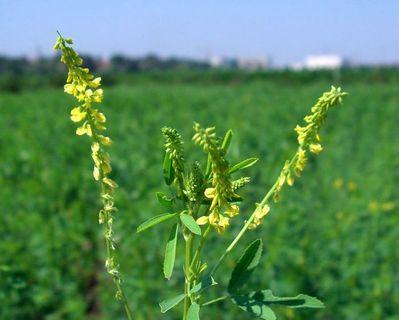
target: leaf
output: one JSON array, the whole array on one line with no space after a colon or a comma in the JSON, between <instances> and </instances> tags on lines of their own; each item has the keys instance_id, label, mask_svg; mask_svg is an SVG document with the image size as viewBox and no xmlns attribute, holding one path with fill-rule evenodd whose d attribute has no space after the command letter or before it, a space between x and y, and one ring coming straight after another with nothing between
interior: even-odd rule
<instances>
[{"instance_id":1,"label":"leaf","mask_svg":"<svg viewBox=\"0 0 399 320\"><path fill-rule=\"evenodd\" d=\"M267 320L275 320L277 319L275 314L271 308L264 304L253 299L246 295L242 295L244 296L233 296L231 299L238 307L247 312L251 314L252 316Z\"/></svg>"},{"instance_id":2,"label":"leaf","mask_svg":"<svg viewBox=\"0 0 399 320\"><path fill-rule=\"evenodd\" d=\"M262 246L263 244L261 239L257 239L250 244L247 248L244 253L240 258L235 267L232 273L228 286L228 293L237 293L242 286L247 283L253 271L259 263L260 258L262 254Z\"/></svg>"},{"instance_id":3,"label":"leaf","mask_svg":"<svg viewBox=\"0 0 399 320\"><path fill-rule=\"evenodd\" d=\"M300 294L294 297L278 297L274 296L271 290L264 290L260 291L254 292L248 294L232 296L231 298L233 302L237 305L243 310L253 315L262 319L271 320L275 320L276 316L270 307L272 305L280 305L285 306L291 308L323 308L324 304L316 298L308 296L309 295Z\"/></svg>"},{"instance_id":4,"label":"leaf","mask_svg":"<svg viewBox=\"0 0 399 320\"><path fill-rule=\"evenodd\" d=\"M255 164L259 159L257 158L249 158L247 159L242 161L237 164L236 164L229 169L229 173L231 174L237 171L242 169L247 168Z\"/></svg>"},{"instance_id":5,"label":"leaf","mask_svg":"<svg viewBox=\"0 0 399 320\"><path fill-rule=\"evenodd\" d=\"M178 229L178 225L179 224L175 223L172 228L166 245L164 263L163 269L165 277L165 278L169 280L173 272L174 265L175 261L176 251L177 241Z\"/></svg>"},{"instance_id":6,"label":"leaf","mask_svg":"<svg viewBox=\"0 0 399 320\"><path fill-rule=\"evenodd\" d=\"M174 175L175 177L174 170L172 165L172 161L166 152L165 155L163 166L163 175L166 185L171 185L174 180Z\"/></svg>"},{"instance_id":7,"label":"leaf","mask_svg":"<svg viewBox=\"0 0 399 320\"><path fill-rule=\"evenodd\" d=\"M199 314L200 310L200 306L196 303L192 303L188 311L187 316L187 320L200 320Z\"/></svg>"},{"instance_id":8,"label":"leaf","mask_svg":"<svg viewBox=\"0 0 399 320\"><path fill-rule=\"evenodd\" d=\"M157 192L156 194L158 202L164 207L169 210L173 209L172 208L173 201L172 199L167 197L163 192Z\"/></svg>"},{"instance_id":9,"label":"leaf","mask_svg":"<svg viewBox=\"0 0 399 320\"><path fill-rule=\"evenodd\" d=\"M277 304L285 306L291 308L324 308L324 304L318 299L304 294L300 294L294 297L280 297L274 296L271 290L264 290L253 293L253 297L257 300L259 300L267 304Z\"/></svg>"},{"instance_id":10,"label":"leaf","mask_svg":"<svg viewBox=\"0 0 399 320\"><path fill-rule=\"evenodd\" d=\"M168 220L176 216L178 214L176 213L168 213L164 214L158 215L147 220L137 227L137 233L139 233L156 225L160 223Z\"/></svg>"},{"instance_id":11,"label":"leaf","mask_svg":"<svg viewBox=\"0 0 399 320\"><path fill-rule=\"evenodd\" d=\"M174 297L163 301L159 303L159 305L161 309L161 313L165 313L172 308L178 304L185 298L186 294L181 294L179 295Z\"/></svg>"},{"instance_id":12,"label":"leaf","mask_svg":"<svg viewBox=\"0 0 399 320\"><path fill-rule=\"evenodd\" d=\"M193 233L200 236L201 234L201 229L192 216L182 213L180 215L181 222Z\"/></svg>"},{"instance_id":13,"label":"leaf","mask_svg":"<svg viewBox=\"0 0 399 320\"><path fill-rule=\"evenodd\" d=\"M230 128L226 133L221 146L222 150L224 150L224 152L228 152L227 151L230 145L232 137L233 137L233 132Z\"/></svg>"},{"instance_id":14,"label":"leaf","mask_svg":"<svg viewBox=\"0 0 399 320\"><path fill-rule=\"evenodd\" d=\"M210 287L218 284L213 278L212 276L206 276L205 278L201 279L201 280L198 284L191 288L190 293L190 294L195 293L197 293L206 289Z\"/></svg>"}]
</instances>

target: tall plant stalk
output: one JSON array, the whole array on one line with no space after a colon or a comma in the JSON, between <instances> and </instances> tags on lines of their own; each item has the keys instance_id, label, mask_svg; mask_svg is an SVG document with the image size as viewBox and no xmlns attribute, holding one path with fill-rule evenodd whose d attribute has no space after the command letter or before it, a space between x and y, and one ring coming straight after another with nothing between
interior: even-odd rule
<instances>
[{"instance_id":1,"label":"tall plant stalk","mask_svg":"<svg viewBox=\"0 0 399 320\"><path fill-rule=\"evenodd\" d=\"M81 105L72 109L71 114L71 121L82 124L76 130L76 135L87 135L91 140L91 155L94 163L93 176L100 186L100 195L103 206L99 213L99 223L104 225L104 235L106 251L106 257L105 266L108 273L111 276L116 289L116 298L122 303L127 319L132 320L133 316L123 289L119 266L115 252L115 244L113 234L113 228L114 214L117 210L114 204L114 200L113 191L118 185L108 177L112 170L110 159L108 154L105 149L111 144L111 139L101 133L106 129L105 125L106 119L105 115L95 108L95 104L101 103L103 98L103 91L100 87L101 78L95 78L87 68L82 67L83 61L73 49L71 39L64 39L58 32L59 36L54 47L62 52L61 61L68 66L68 73L67 82L64 88L65 92L74 96Z\"/></svg>"}]
</instances>

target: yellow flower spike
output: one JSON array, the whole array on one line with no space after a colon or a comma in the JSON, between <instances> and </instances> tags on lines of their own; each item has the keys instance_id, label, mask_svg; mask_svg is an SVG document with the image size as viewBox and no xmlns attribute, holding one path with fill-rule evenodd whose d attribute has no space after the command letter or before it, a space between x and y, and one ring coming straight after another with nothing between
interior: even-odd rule
<instances>
[{"instance_id":1,"label":"yellow flower spike","mask_svg":"<svg viewBox=\"0 0 399 320\"><path fill-rule=\"evenodd\" d=\"M113 213L117 210L114 206L113 189L117 187L116 183L107 176L112 170L108 154L104 150L105 146L111 145L111 138L100 135L98 131L107 129L103 126L106 120L105 115L91 106L95 103L102 102L103 90L99 87L101 83L101 77L94 78L88 68L82 68L83 61L74 50L71 45L72 41L64 38L60 35L57 40L54 48L62 51L61 60L68 68L67 82L64 88L65 92L74 96L78 101L83 102L81 106L71 111L71 120L75 122L86 121L76 129L76 135L86 135L90 137L92 142L91 149L92 153L91 155L94 163L93 174L94 179L98 181L101 186L101 195L103 206L99 213L99 222L105 224L105 237L107 248L106 270L112 277L116 287L116 295L123 303L128 319L133 319L132 315L121 286L121 280L115 255L113 251L115 249L112 224L113 224Z\"/></svg>"}]
</instances>

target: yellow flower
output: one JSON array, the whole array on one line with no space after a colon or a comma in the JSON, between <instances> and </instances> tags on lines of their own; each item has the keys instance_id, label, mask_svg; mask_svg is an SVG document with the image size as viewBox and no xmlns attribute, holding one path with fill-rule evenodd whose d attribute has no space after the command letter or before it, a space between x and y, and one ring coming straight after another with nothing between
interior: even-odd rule
<instances>
[{"instance_id":1,"label":"yellow flower","mask_svg":"<svg viewBox=\"0 0 399 320\"><path fill-rule=\"evenodd\" d=\"M112 144L112 140L108 137L100 135L98 135L98 139L99 139L101 144L104 145L106 145L107 146Z\"/></svg>"},{"instance_id":2,"label":"yellow flower","mask_svg":"<svg viewBox=\"0 0 399 320\"><path fill-rule=\"evenodd\" d=\"M226 214L230 217L233 217L239 214L239 207L236 205L234 204L229 206L227 212L226 210Z\"/></svg>"},{"instance_id":3,"label":"yellow flower","mask_svg":"<svg viewBox=\"0 0 399 320\"><path fill-rule=\"evenodd\" d=\"M209 220L208 216L203 216L199 217L196 221L196 223L199 225L204 225L208 223L209 221Z\"/></svg>"},{"instance_id":4,"label":"yellow flower","mask_svg":"<svg viewBox=\"0 0 399 320\"><path fill-rule=\"evenodd\" d=\"M229 218L226 217L221 215L217 226L216 229L218 233L223 233L225 229L229 226Z\"/></svg>"},{"instance_id":5,"label":"yellow flower","mask_svg":"<svg viewBox=\"0 0 399 320\"><path fill-rule=\"evenodd\" d=\"M310 144L309 147L310 152L314 153L315 154L319 154L323 149L321 145L317 143L313 144Z\"/></svg>"},{"instance_id":6,"label":"yellow flower","mask_svg":"<svg viewBox=\"0 0 399 320\"><path fill-rule=\"evenodd\" d=\"M71 110L71 117L70 117L73 122L79 122L85 119L87 114L86 112L82 111L81 112L81 107L77 107Z\"/></svg>"},{"instance_id":7,"label":"yellow flower","mask_svg":"<svg viewBox=\"0 0 399 320\"><path fill-rule=\"evenodd\" d=\"M386 202L381 205L381 209L384 211L390 211L394 209L395 209L396 205L395 202L391 201L392 202Z\"/></svg>"},{"instance_id":8,"label":"yellow flower","mask_svg":"<svg viewBox=\"0 0 399 320\"><path fill-rule=\"evenodd\" d=\"M102 180L105 184L111 188L117 188L118 186L116 182L109 178L105 177Z\"/></svg>"},{"instance_id":9,"label":"yellow flower","mask_svg":"<svg viewBox=\"0 0 399 320\"><path fill-rule=\"evenodd\" d=\"M76 134L78 135L82 135L86 134L91 137L92 135L92 130L90 125L86 123L84 124L80 127L79 126L76 130Z\"/></svg>"},{"instance_id":10,"label":"yellow flower","mask_svg":"<svg viewBox=\"0 0 399 320\"><path fill-rule=\"evenodd\" d=\"M355 191L357 188L357 184L353 181L349 181L348 185L348 189L351 191Z\"/></svg>"},{"instance_id":11,"label":"yellow flower","mask_svg":"<svg viewBox=\"0 0 399 320\"><path fill-rule=\"evenodd\" d=\"M215 188L207 188L204 193L205 197L209 199L213 199L215 196Z\"/></svg>"},{"instance_id":12,"label":"yellow flower","mask_svg":"<svg viewBox=\"0 0 399 320\"><path fill-rule=\"evenodd\" d=\"M98 168L98 167L95 166L93 170L93 176L96 181L98 181L100 178L100 172Z\"/></svg>"},{"instance_id":13,"label":"yellow flower","mask_svg":"<svg viewBox=\"0 0 399 320\"><path fill-rule=\"evenodd\" d=\"M95 88L99 86L101 82L101 77L98 77L96 78L90 82L90 85Z\"/></svg>"},{"instance_id":14,"label":"yellow flower","mask_svg":"<svg viewBox=\"0 0 399 320\"><path fill-rule=\"evenodd\" d=\"M64 87L64 91L69 94L75 94L76 90L76 88L74 84L65 84Z\"/></svg>"},{"instance_id":15,"label":"yellow flower","mask_svg":"<svg viewBox=\"0 0 399 320\"><path fill-rule=\"evenodd\" d=\"M262 207L258 207L255 213L255 214L254 218L252 222L249 226L248 229L252 230L256 228L262 223L265 216L270 212L270 208L267 204Z\"/></svg>"},{"instance_id":16,"label":"yellow flower","mask_svg":"<svg viewBox=\"0 0 399 320\"><path fill-rule=\"evenodd\" d=\"M343 179L339 178L340 179L336 179L333 183L334 188L339 189L341 189L343 186Z\"/></svg>"}]
</instances>

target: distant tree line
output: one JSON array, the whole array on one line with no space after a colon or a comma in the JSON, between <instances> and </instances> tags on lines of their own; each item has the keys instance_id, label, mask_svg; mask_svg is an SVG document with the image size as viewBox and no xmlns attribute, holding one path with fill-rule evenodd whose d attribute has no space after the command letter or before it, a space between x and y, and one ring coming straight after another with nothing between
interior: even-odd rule
<instances>
[{"instance_id":1,"label":"distant tree line","mask_svg":"<svg viewBox=\"0 0 399 320\"><path fill-rule=\"evenodd\" d=\"M164 59L154 55L149 55L139 58L130 57L123 55L114 55L108 60L101 59L91 56L83 55L85 66L94 72L103 76L103 85L110 85L121 83L132 85L141 82L186 83L219 84L236 84L242 82L265 81L272 81L283 85L308 83L316 81L323 81L340 85L350 82L366 81L370 83L375 82L394 82L399 83L399 68L389 67L368 67L346 68L331 70L307 70L295 71L288 69L242 70L238 68L213 68L209 63L191 59L173 58ZM25 57L9 57L0 55L0 91L16 92L27 89L35 89L45 87L61 87L65 81L65 68L59 61L58 56L29 59Z\"/></svg>"},{"instance_id":2,"label":"distant tree line","mask_svg":"<svg viewBox=\"0 0 399 320\"><path fill-rule=\"evenodd\" d=\"M164 59L152 54L142 57L136 58L118 54L113 56L109 60L105 60L86 55L82 55L86 65L91 70L98 72L142 72L164 70L177 70L181 69L194 70L200 70L209 69L210 65L206 62L199 61L191 59L179 58L168 58ZM0 74L39 74L39 75L63 72L64 68L59 61L59 57L43 57L36 59L28 59L25 57L16 57L0 56Z\"/></svg>"}]
</instances>

